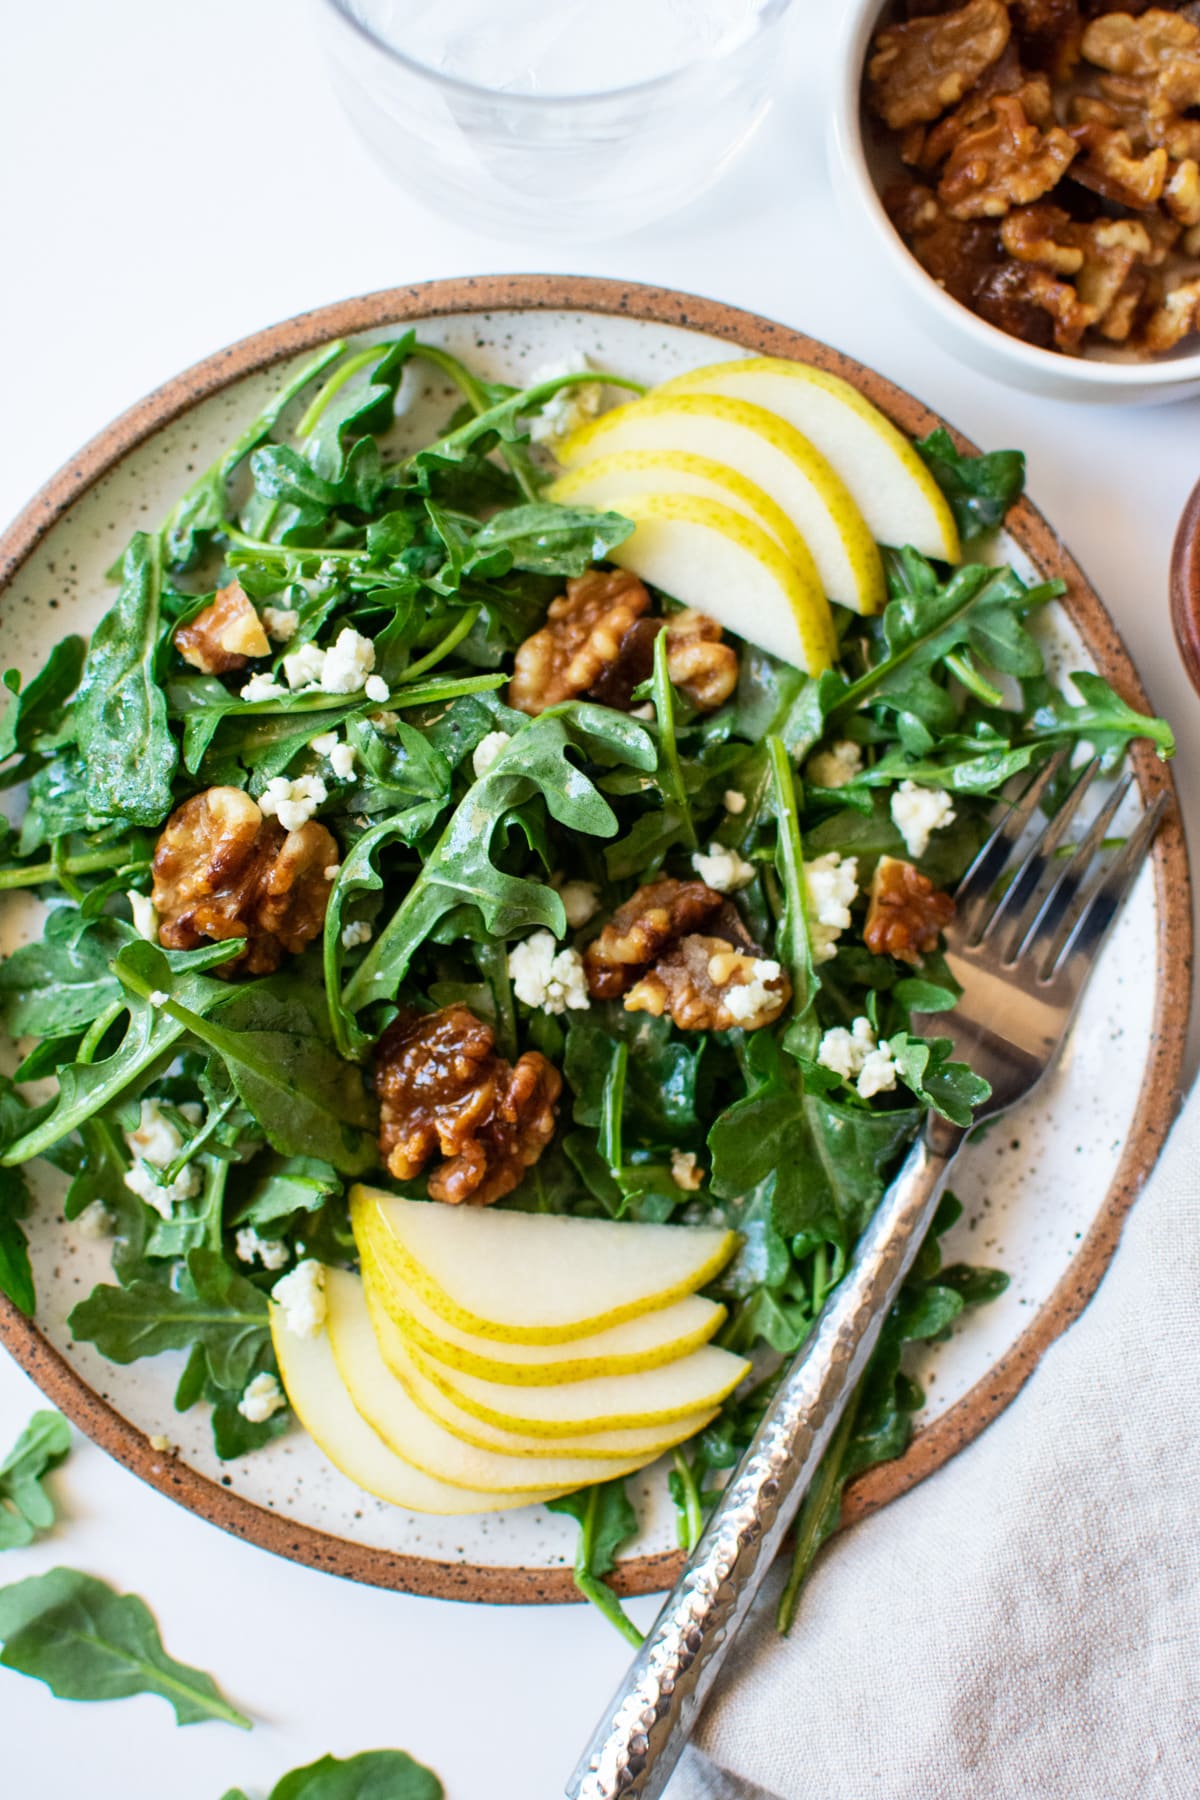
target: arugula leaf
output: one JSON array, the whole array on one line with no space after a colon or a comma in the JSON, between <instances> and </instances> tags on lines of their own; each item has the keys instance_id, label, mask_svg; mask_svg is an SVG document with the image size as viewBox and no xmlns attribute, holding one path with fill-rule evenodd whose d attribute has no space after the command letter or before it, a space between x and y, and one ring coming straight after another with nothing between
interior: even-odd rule
<instances>
[{"instance_id":1,"label":"arugula leaf","mask_svg":"<svg viewBox=\"0 0 1200 1800\"><path fill-rule=\"evenodd\" d=\"M112 963L122 949L143 942L130 924L106 914L88 921L68 907L50 912L42 941L18 947L0 965L0 1021L10 1036L66 1037L86 1028L122 998L124 991ZM227 941L222 949L206 945L197 952L160 951L170 969L179 973L203 969L228 959L233 947Z\"/></svg>"},{"instance_id":2,"label":"arugula leaf","mask_svg":"<svg viewBox=\"0 0 1200 1800\"><path fill-rule=\"evenodd\" d=\"M35 1413L0 1466L0 1550L28 1545L38 1533L48 1530L55 1521L55 1509L52 1498L43 1485L45 1477L65 1459L71 1447L70 1429L65 1419L55 1411L43 1410Z\"/></svg>"},{"instance_id":3,"label":"arugula leaf","mask_svg":"<svg viewBox=\"0 0 1200 1800\"><path fill-rule=\"evenodd\" d=\"M0 724L0 762L18 751L27 752L33 748L38 737L59 728L65 704L78 686L85 659L85 643L80 636L71 634L55 645L45 663L22 689L20 671L11 668L3 675L3 685L12 695Z\"/></svg>"},{"instance_id":4,"label":"arugula leaf","mask_svg":"<svg viewBox=\"0 0 1200 1800\"><path fill-rule=\"evenodd\" d=\"M503 554L498 565L489 571L493 578L513 567L535 573L578 577L632 534L635 524L621 515L585 507L574 508L552 502L536 502L502 510L487 521L471 538L468 572L485 558L489 559L498 551Z\"/></svg>"},{"instance_id":5,"label":"arugula leaf","mask_svg":"<svg viewBox=\"0 0 1200 1800\"><path fill-rule=\"evenodd\" d=\"M898 1074L919 1100L958 1126L968 1128L972 1123L974 1112L991 1094L990 1084L964 1063L950 1061L954 1045L950 1039L923 1039L900 1033L887 1040Z\"/></svg>"},{"instance_id":6,"label":"arugula leaf","mask_svg":"<svg viewBox=\"0 0 1200 1800\"><path fill-rule=\"evenodd\" d=\"M543 882L505 873L493 859L493 849L505 816L531 799L540 796L552 818L568 830L599 837L610 837L617 827L613 810L570 755L588 754L650 770L657 759L651 738L635 723L600 706L576 703L544 712L517 733L485 774L472 785L451 818L405 898L377 938L345 989L341 1002L350 1012L393 997L416 951L445 913L466 901L478 906L487 930L497 938L541 926L562 937L566 920L558 894Z\"/></svg>"},{"instance_id":7,"label":"arugula leaf","mask_svg":"<svg viewBox=\"0 0 1200 1800\"><path fill-rule=\"evenodd\" d=\"M99 1285L72 1310L67 1322L76 1341L93 1343L107 1359L122 1365L172 1350L190 1350L196 1343L203 1347L210 1376L219 1388L241 1392L255 1373L269 1343L268 1303L263 1293L213 1250L196 1248L187 1255L185 1272L178 1289L141 1277L125 1288Z\"/></svg>"},{"instance_id":8,"label":"arugula leaf","mask_svg":"<svg viewBox=\"0 0 1200 1800\"><path fill-rule=\"evenodd\" d=\"M1025 458L1022 452L1013 450L974 454L959 452L945 427L938 427L925 438L916 440L915 446L937 481L951 507L960 536L965 541L981 533L998 527L1023 491L1025 480Z\"/></svg>"},{"instance_id":9,"label":"arugula leaf","mask_svg":"<svg viewBox=\"0 0 1200 1800\"><path fill-rule=\"evenodd\" d=\"M610 1586L602 1578L615 1567L617 1550L637 1531L637 1518L627 1494L623 1478L595 1485L547 1502L548 1510L575 1518L580 1528L573 1573L577 1588L633 1646L640 1646L643 1636L624 1612Z\"/></svg>"},{"instance_id":10,"label":"arugula leaf","mask_svg":"<svg viewBox=\"0 0 1200 1800\"><path fill-rule=\"evenodd\" d=\"M1160 760L1168 760L1175 752L1175 738L1166 721L1139 714L1119 697L1102 676L1080 670L1069 677L1083 704L1076 706L1047 680L1028 680L1023 686L1028 715L1025 729L1043 739L1070 736L1086 738L1101 757L1101 768L1107 772L1114 768L1133 738L1147 738L1154 744Z\"/></svg>"},{"instance_id":11,"label":"arugula leaf","mask_svg":"<svg viewBox=\"0 0 1200 1800\"><path fill-rule=\"evenodd\" d=\"M79 747L86 765L88 808L98 816L158 827L172 807L171 781L178 761L178 748L169 729L166 700L156 678L161 582L158 540L139 532L133 538L124 556L122 584L116 600L93 634L74 711Z\"/></svg>"},{"instance_id":12,"label":"arugula leaf","mask_svg":"<svg viewBox=\"0 0 1200 1800\"><path fill-rule=\"evenodd\" d=\"M101 1580L72 1569L59 1568L0 1589L0 1665L43 1681L57 1697L85 1701L118 1699L148 1692L169 1701L181 1726L214 1719L249 1730L252 1722L225 1701L211 1676L171 1659L164 1648L154 1619L144 1601L133 1595L120 1595Z\"/></svg>"},{"instance_id":13,"label":"arugula leaf","mask_svg":"<svg viewBox=\"0 0 1200 1800\"><path fill-rule=\"evenodd\" d=\"M375 1750L341 1760L328 1755L311 1764L287 1773L273 1788L268 1800L443 1800L444 1789L432 1771L414 1761L407 1753L395 1750ZM222 1800L248 1800L242 1789L229 1790Z\"/></svg>"}]
</instances>

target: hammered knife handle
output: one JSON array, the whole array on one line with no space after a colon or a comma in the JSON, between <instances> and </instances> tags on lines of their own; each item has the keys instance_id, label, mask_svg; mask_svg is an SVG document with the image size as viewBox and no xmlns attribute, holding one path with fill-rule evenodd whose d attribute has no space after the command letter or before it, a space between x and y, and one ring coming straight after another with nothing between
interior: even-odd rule
<instances>
[{"instance_id":1,"label":"hammered knife handle","mask_svg":"<svg viewBox=\"0 0 1200 1800\"><path fill-rule=\"evenodd\" d=\"M655 1800L662 1794L734 1637L781 1544L874 1347L885 1318L925 1236L963 1133L932 1114L860 1240L851 1266L830 1297L770 1405L697 1546L637 1654L566 1789L568 1800Z\"/></svg>"}]
</instances>

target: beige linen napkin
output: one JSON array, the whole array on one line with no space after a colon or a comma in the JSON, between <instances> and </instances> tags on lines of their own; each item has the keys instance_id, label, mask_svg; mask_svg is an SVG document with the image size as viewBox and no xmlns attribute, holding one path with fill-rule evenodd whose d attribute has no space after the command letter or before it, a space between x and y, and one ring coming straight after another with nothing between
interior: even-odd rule
<instances>
[{"instance_id":1,"label":"beige linen napkin","mask_svg":"<svg viewBox=\"0 0 1200 1800\"><path fill-rule=\"evenodd\" d=\"M752 1800L1154 1800L1199 1800L1200 1774L1200 1092L1193 1095L1129 1220L1113 1265L1084 1315L1050 1351L1013 1405L978 1441L917 1490L832 1541L812 1574L790 1639L777 1639L771 1618L781 1576L775 1573L732 1653L690 1751L669 1789L669 1800L738 1800L747 1791L723 1770L754 1784Z\"/></svg>"}]
</instances>

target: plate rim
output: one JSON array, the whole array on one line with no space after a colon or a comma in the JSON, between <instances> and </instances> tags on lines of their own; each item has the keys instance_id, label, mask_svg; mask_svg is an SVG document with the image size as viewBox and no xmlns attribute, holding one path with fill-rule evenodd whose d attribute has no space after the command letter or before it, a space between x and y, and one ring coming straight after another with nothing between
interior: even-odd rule
<instances>
[{"instance_id":1,"label":"plate rim","mask_svg":"<svg viewBox=\"0 0 1200 1800\"><path fill-rule=\"evenodd\" d=\"M697 331L754 352L808 361L850 382L912 436L946 425L961 450L976 446L918 399L866 365L792 327L727 303L678 290L608 278L541 274L503 274L449 278L376 291L309 310L242 338L162 384L100 431L44 484L0 537L0 601L36 547L79 498L139 446L201 401L251 375L336 337L438 317L509 311L597 313ZM1130 1130L1110 1186L1071 1263L1024 1330L999 1360L935 1422L916 1433L904 1457L865 1472L847 1490L841 1523L849 1525L914 1487L972 1441L1015 1397L1050 1344L1075 1320L1097 1288L1118 1244L1125 1217L1154 1165L1180 1101L1192 978L1192 910L1188 859L1173 774L1145 742L1135 746L1130 760L1144 804L1165 790L1174 801L1157 835L1153 857L1159 921L1153 1034ZM430 1597L499 1603L563 1603L580 1599L569 1568L457 1564L361 1544L282 1517L152 1448L149 1439L86 1382L30 1321L0 1296L0 1341L38 1386L87 1436L146 1483L233 1535L300 1563L364 1583ZM1098 669L1128 703L1145 712L1150 705L1129 652L1099 597L1052 527L1026 497L1005 521L1010 533L1042 573L1065 581L1064 604ZM682 1551L627 1558L614 1571L613 1586L624 1596L669 1588L684 1565Z\"/></svg>"}]
</instances>

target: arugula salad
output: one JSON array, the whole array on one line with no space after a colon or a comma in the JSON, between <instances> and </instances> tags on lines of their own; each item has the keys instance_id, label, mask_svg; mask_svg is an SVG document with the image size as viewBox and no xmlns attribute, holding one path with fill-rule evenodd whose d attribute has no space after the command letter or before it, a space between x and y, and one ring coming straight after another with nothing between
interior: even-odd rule
<instances>
[{"instance_id":1,"label":"arugula salad","mask_svg":"<svg viewBox=\"0 0 1200 1800\"><path fill-rule=\"evenodd\" d=\"M26 1165L42 1157L67 1177L65 1218L111 1241L112 1276L74 1308L71 1331L116 1362L182 1351L176 1407L208 1403L219 1457L251 1453L293 1425L270 1336L269 1304L321 1311L313 1269L358 1266L347 1191L356 1180L409 1200L628 1222L732 1227L739 1248L705 1292L727 1309L715 1341L753 1366L702 1432L672 1451L681 1541L694 1542L709 1498L750 1438L783 1358L802 1342L928 1109L968 1126L986 1085L913 1019L951 1011L958 992L937 946L956 884L1005 785L1065 743L1087 741L1111 769L1138 736L1172 753L1167 726L1132 712L1097 674L1074 675L1074 698L1050 683L1032 621L1061 588L988 563L976 549L1022 491L1021 455L962 456L941 430L916 446L968 549L956 565L899 545L880 551L887 603L873 612L832 605L827 663L806 672L753 640L636 573L635 517L549 495L555 443L601 403L596 370L558 372L522 391L488 380L411 332L387 344L325 347L194 483L157 530L136 532L113 574L116 595L89 642L71 634L26 678L9 671L0 752L13 807L0 858L0 888L46 901L44 933L0 966L0 1020L23 1054L0 1094L0 1290L33 1315ZM842 1485L861 1468L903 1452L922 1395L902 1367L902 1345L946 1333L959 1311L1002 1290L1002 1273L942 1264L936 1242L959 1210L948 1196L801 1517L796 1579L836 1520ZM554 1502L581 1520L579 1580L593 1595L633 1521L620 1479ZM436 440L400 453L404 385L418 367L453 382L461 399ZM605 371L606 398L629 402L639 385Z\"/></svg>"}]
</instances>

